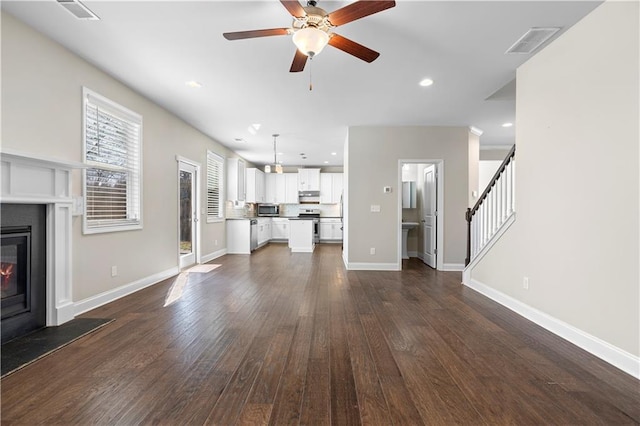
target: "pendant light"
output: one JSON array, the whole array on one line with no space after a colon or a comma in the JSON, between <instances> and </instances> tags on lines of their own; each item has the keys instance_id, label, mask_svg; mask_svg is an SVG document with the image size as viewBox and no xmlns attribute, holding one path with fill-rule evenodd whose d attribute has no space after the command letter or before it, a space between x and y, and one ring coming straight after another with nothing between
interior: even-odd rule
<instances>
[{"instance_id":1,"label":"pendant light","mask_svg":"<svg viewBox=\"0 0 640 426\"><path fill-rule=\"evenodd\" d=\"M283 173L283 169L282 165L277 162L276 143L276 138L280 135L278 134L273 134L274 140L273 144L274 148L274 160L273 165L275 174L276 173L281 174ZM271 165L265 165L265 173L271 173Z\"/></svg>"}]
</instances>

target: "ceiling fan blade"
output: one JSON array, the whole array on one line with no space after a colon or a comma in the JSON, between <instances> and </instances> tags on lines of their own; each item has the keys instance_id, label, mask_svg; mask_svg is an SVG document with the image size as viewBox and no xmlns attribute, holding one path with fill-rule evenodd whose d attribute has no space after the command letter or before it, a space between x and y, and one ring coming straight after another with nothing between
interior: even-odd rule
<instances>
[{"instance_id":1,"label":"ceiling fan blade","mask_svg":"<svg viewBox=\"0 0 640 426\"><path fill-rule=\"evenodd\" d=\"M377 59L380 54L379 53L351 40L334 33L333 33L328 42L332 46L337 48L362 60L370 63Z\"/></svg>"},{"instance_id":2,"label":"ceiling fan blade","mask_svg":"<svg viewBox=\"0 0 640 426\"><path fill-rule=\"evenodd\" d=\"M330 13L328 18L332 25L339 26L356 20L382 11L395 6L395 1L375 1L361 0L346 6Z\"/></svg>"},{"instance_id":3,"label":"ceiling fan blade","mask_svg":"<svg viewBox=\"0 0 640 426\"><path fill-rule=\"evenodd\" d=\"M295 54L292 65L291 64L290 72L299 72L303 71L307 61L308 57L297 49L296 48Z\"/></svg>"},{"instance_id":4,"label":"ceiling fan blade","mask_svg":"<svg viewBox=\"0 0 640 426\"><path fill-rule=\"evenodd\" d=\"M223 36L228 40L233 40L253 38L272 36L288 35L290 32L290 28L276 28L272 29L254 30L244 31L223 33Z\"/></svg>"},{"instance_id":5,"label":"ceiling fan blade","mask_svg":"<svg viewBox=\"0 0 640 426\"><path fill-rule=\"evenodd\" d=\"M303 17L307 14L306 13L301 4L300 4L298 0L280 0L281 2L293 17L299 17L297 18Z\"/></svg>"}]
</instances>

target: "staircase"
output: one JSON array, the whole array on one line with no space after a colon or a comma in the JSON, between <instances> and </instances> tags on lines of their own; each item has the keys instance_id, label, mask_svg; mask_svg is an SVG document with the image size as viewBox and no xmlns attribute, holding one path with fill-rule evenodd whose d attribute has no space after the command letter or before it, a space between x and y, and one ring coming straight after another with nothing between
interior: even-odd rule
<instances>
[{"instance_id":1,"label":"staircase","mask_svg":"<svg viewBox=\"0 0 640 426\"><path fill-rule=\"evenodd\" d=\"M473 208L469 208L466 213L467 227L467 251L465 261L465 271L475 262L480 260L489 249L515 220L515 145L514 145Z\"/></svg>"}]
</instances>

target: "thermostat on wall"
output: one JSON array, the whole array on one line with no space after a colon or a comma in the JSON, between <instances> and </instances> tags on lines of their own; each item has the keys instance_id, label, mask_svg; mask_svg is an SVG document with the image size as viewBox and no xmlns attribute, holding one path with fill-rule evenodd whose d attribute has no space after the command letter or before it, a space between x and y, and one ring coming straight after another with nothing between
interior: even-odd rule
<instances>
[{"instance_id":1,"label":"thermostat on wall","mask_svg":"<svg viewBox=\"0 0 640 426\"><path fill-rule=\"evenodd\" d=\"M386 193L391 193L392 191L392 187L390 186L387 186L383 187L383 192Z\"/></svg>"}]
</instances>

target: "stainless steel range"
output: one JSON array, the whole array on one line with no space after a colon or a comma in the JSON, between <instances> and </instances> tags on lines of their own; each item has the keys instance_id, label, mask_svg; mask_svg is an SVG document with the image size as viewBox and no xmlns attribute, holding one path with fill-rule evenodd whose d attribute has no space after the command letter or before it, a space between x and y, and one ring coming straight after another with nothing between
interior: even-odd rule
<instances>
[{"instance_id":1,"label":"stainless steel range","mask_svg":"<svg viewBox=\"0 0 640 426\"><path fill-rule=\"evenodd\" d=\"M308 219L313 221L313 227L312 225L313 233L313 239L314 243L318 243L320 239L319 230L320 229L319 222L320 214L320 210L316 208L310 208L300 207L298 217L301 219Z\"/></svg>"}]
</instances>

